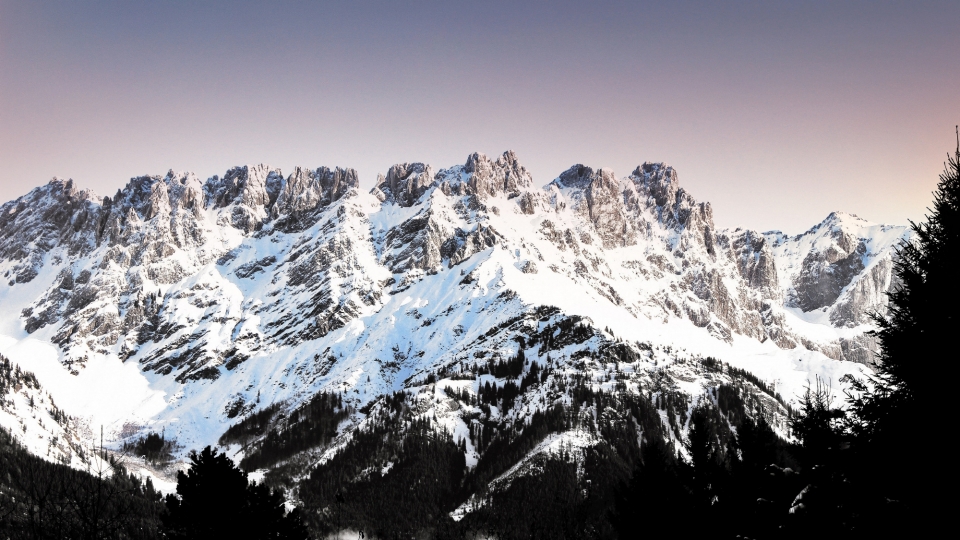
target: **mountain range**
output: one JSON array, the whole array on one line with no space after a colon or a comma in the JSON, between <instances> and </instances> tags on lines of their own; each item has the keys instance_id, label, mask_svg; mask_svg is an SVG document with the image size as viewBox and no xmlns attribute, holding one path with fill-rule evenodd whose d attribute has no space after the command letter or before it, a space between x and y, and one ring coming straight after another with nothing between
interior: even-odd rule
<instances>
[{"instance_id":1,"label":"mountain range","mask_svg":"<svg viewBox=\"0 0 960 540\"><path fill-rule=\"evenodd\" d=\"M256 470L269 477L282 471L290 486L349 448L349 442L403 398L409 415L458 440L468 470L482 465L487 447L478 437L479 425L518 430L556 405L575 403L572 381L598 392L680 397L684 407L658 406L667 440L683 442L689 411L702 399L716 399L716 387L737 382L741 393L760 407L778 434L788 439L787 417L805 386L819 379L838 389L844 377L869 373L874 349L871 315L884 312L898 243L910 236L907 227L875 224L838 211L799 235L715 227L712 207L681 188L676 170L664 163L644 163L626 176L577 164L540 187L511 151L493 159L474 152L464 164L440 169L421 163L394 164L367 193L352 168L295 168L288 176L266 165L239 166L204 181L183 171L133 178L112 196L99 196L60 178L0 207L0 349L7 367L0 390L0 423L37 455L80 465L94 440L119 451L123 443L155 431L176 440L180 457L188 450L219 443L238 462L264 448L267 438L295 430L302 415L320 396L337 394L341 404L332 436L292 448ZM539 456L598 445L604 436L572 427L550 429L488 478L488 486L522 475ZM257 418L258 426L243 440L224 436L229 428ZM385 477L396 463L388 456L374 465ZM159 472L146 470L163 489L172 489ZM464 499L454 513L462 518L473 507ZM501 389L500 397L480 399L486 388ZM594 419L608 413L594 406Z\"/></svg>"}]
</instances>

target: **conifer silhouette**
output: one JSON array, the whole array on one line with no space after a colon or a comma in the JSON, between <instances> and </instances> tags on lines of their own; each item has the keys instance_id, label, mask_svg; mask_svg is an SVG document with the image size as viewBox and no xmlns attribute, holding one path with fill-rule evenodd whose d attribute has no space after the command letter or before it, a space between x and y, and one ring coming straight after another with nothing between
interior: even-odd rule
<instances>
[{"instance_id":1,"label":"conifer silhouette","mask_svg":"<svg viewBox=\"0 0 960 540\"><path fill-rule=\"evenodd\" d=\"M957 327L956 307L960 298L956 268L957 255L960 251L960 133L958 129L957 149L948 158L934 196L933 206L923 223L910 223L915 238L899 247L894 272L899 283L889 295L889 312L886 316L874 315L879 352L871 382L853 381L850 392L848 426L853 435L857 478L867 491L878 494L917 524L926 523L942 513L942 499L924 485L929 481L929 446L917 443L916 435L943 432L935 423L946 409L942 385L945 377L954 372L956 358L954 338Z\"/></svg>"},{"instance_id":2,"label":"conifer silhouette","mask_svg":"<svg viewBox=\"0 0 960 540\"><path fill-rule=\"evenodd\" d=\"M267 486L248 482L247 474L240 470L224 453L218 453L208 446L200 452L190 452L191 467L187 473L178 472L177 495L168 495L166 499L167 514L163 518L166 537L176 539L196 539L225 538L258 540L268 538L297 540L307 538L307 532L301 521L298 509L285 515L284 500L280 492L270 490Z\"/></svg>"}]
</instances>

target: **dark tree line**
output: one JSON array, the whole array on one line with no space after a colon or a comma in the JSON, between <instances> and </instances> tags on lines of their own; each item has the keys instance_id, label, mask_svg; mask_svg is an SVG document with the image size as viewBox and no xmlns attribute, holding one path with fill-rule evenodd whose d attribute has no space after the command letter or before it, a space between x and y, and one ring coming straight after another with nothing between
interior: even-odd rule
<instances>
[{"instance_id":1,"label":"dark tree line","mask_svg":"<svg viewBox=\"0 0 960 540\"><path fill-rule=\"evenodd\" d=\"M450 526L450 502L455 499L466 468L463 441L454 441L449 434L434 427L429 420L414 418L403 393L384 397L384 406L379 417L369 417L366 427L354 433L352 438L340 452L316 468L300 485L299 495L305 506L310 509L309 522L316 532L326 534L342 529L363 530L388 539L400 533L407 537L423 530L439 530Z\"/></svg>"},{"instance_id":2,"label":"dark tree line","mask_svg":"<svg viewBox=\"0 0 960 540\"><path fill-rule=\"evenodd\" d=\"M243 469L249 471L269 467L302 451L328 443L336 435L338 426L353 410L344 407L341 394L321 392L313 397L310 401L292 412L289 418L285 418L267 431L265 436L248 447L245 455L240 464ZM230 429L242 432L246 429L257 430L244 427L252 423L258 426L265 426L265 418L253 414L251 418L239 423ZM232 438L225 434L226 441ZM233 435L230 431L226 433Z\"/></svg>"},{"instance_id":3,"label":"dark tree line","mask_svg":"<svg viewBox=\"0 0 960 540\"><path fill-rule=\"evenodd\" d=\"M159 537L159 518L163 507L160 495L149 482L143 482L125 470L121 464L105 455L98 456L97 465L91 471L77 470L64 464L50 462L33 455L16 441L12 435L0 428L0 538L47 539L116 539L151 539Z\"/></svg>"},{"instance_id":4,"label":"dark tree line","mask_svg":"<svg viewBox=\"0 0 960 540\"><path fill-rule=\"evenodd\" d=\"M143 458L147 462L154 466L162 466L173 460L173 452L178 448L175 439L167 439L164 432L159 433L151 432L144 436L141 436L132 441L125 442L122 446L123 453Z\"/></svg>"},{"instance_id":5,"label":"dark tree line","mask_svg":"<svg viewBox=\"0 0 960 540\"><path fill-rule=\"evenodd\" d=\"M121 462L106 454L98 455L97 465L88 470L78 470L66 464L50 462L33 455L0 427L0 538L41 540L52 539L103 540L194 539L225 538L260 540L272 539L299 540L309 538L298 509L286 513L284 493L263 485L248 482L246 474L223 454L218 454L208 447L199 453L190 452L191 465L188 473L178 472L177 495L168 495L164 500L148 479L145 483L124 468ZM153 440L149 435L141 440Z\"/></svg>"},{"instance_id":6,"label":"dark tree line","mask_svg":"<svg viewBox=\"0 0 960 540\"><path fill-rule=\"evenodd\" d=\"M959 136L957 150L947 160L926 223L910 223L916 241L903 244L894 270L900 284L890 296L889 316L875 316L880 351L872 386L855 382L846 426L852 437L851 448L859 466L852 474L866 490L881 494L886 499L899 501L908 517L923 523L938 523L949 513L950 499L939 495L931 480L931 474L936 474L944 485L952 485L956 473L948 471L932 473L929 449L915 440L918 434L933 436L943 432L942 420L950 409L947 405L950 393L942 386L956 374L955 332L958 327L957 305L960 300L960 288L957 284L957 262L960 251L960 140ZM884 475L873 474L878 470L886 470Z\"/></svg>"},{"instance_id":7,"label":"dark tree line","mask_svg":"<svg viewBox=\"0 0 960 540\"><path fill-rule=\"evenodd\" d=\"M874 315L879 352L870 381L850 381L845 410L833 410L818 391L807 402L804 446L821 471L819 479L809 486L812 493L809 511L815 517L820 513L825 524L854 536L902 534L921 537L934 534L945 526L953 498L943 495L942 488L953 485L955 477L952 467L934 457L948 448L942 444L945 422L949 417L949 390L943 388L955 375L954 333L958 322L956 308L960 293L956 280L958 254L960 250L960 134L955 152L949 155L925 223L911 223L914 240L901 244L893 267L897 284L889 295L888 313ZM843 495L842 512L827 508Z\"/></svg>"},{"instance_id":8,"label":"dark tree line","mask_svg":"<svg viewBox=\"0 0 960 540\"><path fill-rule=\"evenodd\" d=\"M569 397L517 423L486 412L467 414L469 442L481 454L475 467L466 469L463 457L467 440L456 440L416 413L416 397L401 392L381 398L379 407L366 408L367 422L337 454L320 465L299 486L299 496L305 507L308 522L318 535L342 529L362 530L382 538L426 536L441 538L465 538L477 533L506 538L599 538L632 537L632 531L655 529L664 517L710 516L708 521L697 521L693 528L716 521L714 530L724 536L749 530L760 534L780 526L801 486L793 447L777 437L767 420L751 379L712 359L704 359L704 369L725 374L733 382L715 387L693 409L688 397L662 385L646 394L598 389L581 374L556 375L548 364L523 363L531 387L551 379L551 388ZM469 406L509 408L518 397L510 385L525 372L512 371L506 384L482 384L477 395L448 388L446 395ZM550 435L580 431L601 443L588 448L563 448L559 454L541 455L524 466L524 473L503 481L498 478L523 460ZM450 519L450 513L471 500L480 502L458 522ZM725 513L741 517L729 527L719 516ZM494 371L504 361L479 365L480 369ZM680 438L689 423L689 441ZM755 509L760 495L768 502ZM688 460L678 454L682 442Z\"/></svg>"}]
</instances>

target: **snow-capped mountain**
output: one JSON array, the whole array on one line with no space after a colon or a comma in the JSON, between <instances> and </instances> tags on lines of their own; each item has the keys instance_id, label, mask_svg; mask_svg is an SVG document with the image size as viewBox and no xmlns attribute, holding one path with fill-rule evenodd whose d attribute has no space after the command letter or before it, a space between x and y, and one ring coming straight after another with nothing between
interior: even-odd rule
<instances>
[{"instance_id":1,"label":"snow-capped mountain","mask_svg":"<svg viewBox=\"0 0 960 540\"><path fill-rule=\"evenodd\" d=\"M625 177L577 164L541 188L510 151L493 160L475 153L464 164L437 170L423 163L395 164L368 194L352 169L297 168L287 176L265 165L237 167L203 182L188 172L134 178L113 196L101 197L59 178L0 208L0 303L0 351L23 370L35 373L39 385L80 425L104 429L110 442L147 430L173 432L186 450L215 443L229 425L272 403L292 412L320 391L339 392L357 411L341 428L341 441L376 411L377 398L402 389L424 401L418 411L455 435L469 432L472 412L449 397L450 391L478 393L485 382L504 380L492 375L462 376L492 359L516 357L587 377L600 387L639 391L663 383L696 400L717 376L695 366L708 356L750 372L766 383L789 403L814 376L835 383L846 374L861 375L871 360L870 313L884 309L896 244L908 234L905 227L877 225L837 211L801 236L715 228L711 204L697 201L680 186L675 169L662 163L645 163ZM490 413L521 420L560 398L546 382L518 398L522 406ZM23 431L26 408L2 397L1 425L50 444L63 430ZM466 463L476 463L480 451L469 444ZM546 451L566 435L558 434L536 451Z\"/></svg>"}]
</instances>

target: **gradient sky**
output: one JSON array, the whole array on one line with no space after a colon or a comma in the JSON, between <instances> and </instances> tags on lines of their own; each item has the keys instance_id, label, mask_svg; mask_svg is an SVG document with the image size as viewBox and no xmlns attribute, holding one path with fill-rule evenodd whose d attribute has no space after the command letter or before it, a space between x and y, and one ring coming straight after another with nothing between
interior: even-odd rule
<instances>
[{"instance_id":1,"label":"gradient sky","mask_svg":"<svg viewBox=\"0 0 960 540\"><path fill-rule=\"evenodd\" d=\"M0 200L12 200L55 176L70 177L101 194L111 194L132 176L188 169L205 178L239 164L265 162L289 172L293 165L356 167L366 189L394 162L425 161L439 168L460 163L474 150L494 155L513 148L541 186L574 163L610 168L622 177L643 161L665 161L677 168L681 184L699 200L712 202L717 225L802 232L838 209L875 221L901 224L923 218L947 153L956 146L954 127L960 120L960 2L600 2L238 2L59 2L0 0Z\"/></svg>"}]
</instances>

